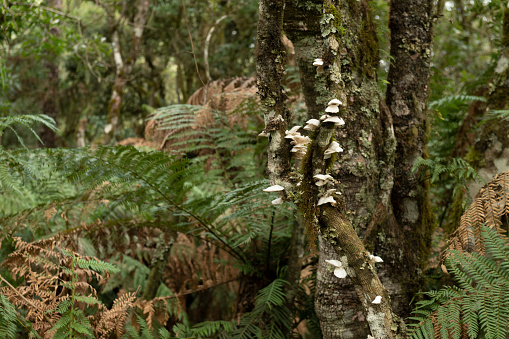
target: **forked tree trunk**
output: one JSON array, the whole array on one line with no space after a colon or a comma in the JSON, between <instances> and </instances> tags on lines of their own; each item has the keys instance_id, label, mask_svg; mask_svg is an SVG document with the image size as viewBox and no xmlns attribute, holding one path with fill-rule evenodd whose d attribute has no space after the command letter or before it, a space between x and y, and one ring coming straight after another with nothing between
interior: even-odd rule
<instances>
[{"instance_id":1,"label":"forked tree trunk","mask_svg":"<svg viewBox=\"0 0 509 339\"><path fill-rule=\"evenodd\" d=\"M58 109L59 73L58 65L55 60L55 56L48 52L48 57L45 61L45 67L47 71L47 86L42 105L42 113L54 119L57 124L58 118ZM42 126L40 132L40 137L44 147L54 148L57 147L56 138L56 132L46 126ZM49 0L49 6L57 10L62 9L62 0ZM56 25L50 28L50 34L59 37L60 35L60 28Z\"/></svg>"},{"instance_id":2,"label":"forked tree trunk","mask_svg":"<svg viewBox=\"0 0 509 339\"><path fill-rule=\"evenodd\" d=\"M427 157L426 145L428 140L429 118L426 105L427 100L433 37L432 23L433 15L433 0L392 0L389 24L391 35L391 65L389 70L386 103L392 115L394 131L397 141L394 174L394 184L391 196L391 200L394 217L394 222L383 225L378 233L387 234L384 242L376 241L375 250L389 263L381 273L383 282L391 291L395 313L407 317L411 310L410 300L423 286L423 272L428 259L434 223L434 219L429 200L429 188L423 180L424 174L421 169L413 173L412 168L417 157Z\"/></svg>"},{"instance_id":3,"label":"forked tree trunk","mask_svg":"<svg viewBox=\"0 0 509 339\"><path fill-rule=\"evenodd\" d=\"M138 57L141 45L143 33L148 17L150 4L150 0L138 0L137 13L135 17L130 46L130 52L126 60L123 59L120 43L119 34L116 28L112 34L112 41L113 53L116 69L116 78L112 89L112 93L108 107L108 111L106 125L100 140L100 144L109 144L113 138L118 128L121 113L123 93L133 67Z\"/></svg>"},{"instance_id":4,"label":"forked tree trunk","mask_svg":"<svg viewBox=\"0 0 509 339\"><path fill-rule=\"evenodd\" d=\"M369 333L378 338L395 338L392 307L407 315L410 291L405 283L418 278L417 272L423 268L426 258L418 258L415 253L425 256L429 245L432 225L426 187L419 179L420 173L410 174L409 164L425 153L426 108L425 104L431 49L431 3L424 2L412 7L412 1L396 1L392 3L391 27L395 32L392 51L396 67L401 67L400 74L391 71L390 79L394 82L388 95L389 109L381 98L378 87L376 72L379 60L378 52L379 48L372 12L368 1L314 1L303 3L297 0L288 0L285 9L285 31L294 44L301 75L302 86L310 118L318 118L329 100L338 99L345 103L340 113L346 125L336 129L322 122L304 161L302 189L287 183L286 189L300 191L300 207L311 228L319 229L320 257L317 276L316 310L319 317L324 338L366 338ZM317 193L312 176L320 173L332 175L336 180L335 188L344 193L341 206L316 206ZM328 166L323 160L323 152L333 138L344 148L338 160ZM385 258L377 269L394 298L392 305L370 261L365 248ZM334 276L326 259L340 259L347 268L349 278L341 279ZM393 189L395 177L410 186ZM315 58L322 58L324 65L318 68L312 65ZM382 296L382 304L370 303L376 296ZM392 115L399 115L393 126ZM418 78L412 71L413 67L418 70ZM401 44L404 38L410 45ZM416 238L418 243L408 246ZM396 137L401 145L396 148Z\"/></svg>"}]
</instances>

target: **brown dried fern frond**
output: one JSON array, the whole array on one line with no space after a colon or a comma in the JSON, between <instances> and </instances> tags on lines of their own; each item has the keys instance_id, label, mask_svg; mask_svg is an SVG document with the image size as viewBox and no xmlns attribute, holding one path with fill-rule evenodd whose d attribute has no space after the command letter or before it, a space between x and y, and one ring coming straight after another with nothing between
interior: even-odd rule
<instances>
[{"instance_id":1,"label":"brown dried fern frond","mask_svg":"<svg viewBox=\"0 0 509 339\"><path fill-rule=\"evenodd\" d=\"M111 333L115 330L117 338L121 338L124 333L125 335L125 325L127 320L128 312L133 306L134 302L136 299L136 293L126 293L115 300L111 309L102 308L102 312L98 313L95 318L95 333L97 338L109 338Z\"/></svg>"},{"instance_id":2,"label":"brown dried fern frond","mask_svg":"<svg viewBox=\"0 0 509 339\"><path fill-rule=\"evenodd\" d=\"M509 212L509 171L505 171L497 175L478 192L469 208L465 212L461 218L459 227L451 234L448 247L441 255L441 262L443 263L447 255L448 250L452 249L461 251L474 252L484 255L485 251L484 245L481 236L481 227L483 224L497 231L503 237L507 239Z\"/></svg>"}]
</instances>

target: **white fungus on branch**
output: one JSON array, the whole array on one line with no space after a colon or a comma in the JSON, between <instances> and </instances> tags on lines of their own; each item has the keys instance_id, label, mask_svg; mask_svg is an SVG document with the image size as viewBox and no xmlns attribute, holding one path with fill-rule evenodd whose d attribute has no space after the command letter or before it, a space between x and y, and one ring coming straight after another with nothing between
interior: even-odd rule
<instances>
[{"instance_id":1,"label":"white fungus on branch","mask_svg":"<svg viewBox=\"0 0 509 339\"><path fill-rule=\"evenodd\" d=\"M333 177L327 174L318 174L312 177L316 180L318 181L314 183L317 186L322 186L326 184L327 184L328 181L333 179Z\"/></svg>"},{"instance_id":2,"label":"white fungus on branch","mask_svg":"<svg viewBox=\"0 0 509 339\"><path fill-rule=\"evenodd\" d=\"M344 278L348 275L347 274L346 270L342 267L342 263L338 260L326 260L324 261L334 266L335 267L334 271L334 275L339 278Z\"/></svg>"},{"instance_id":3,"label":"white fungus on branch","mask_svg":"<svg viewBox=\"0 0 509 339\"><path fill-rule=\"evenodd\" d=\"M313 131L317 129L320 124L320 121L316 119L311 119L306 122L306 126L302 129L306 130Z\"/></svg>"},{"instance_id":4,"label":"white fungus on branch","mask_svg":"<svg viewBox=\"0 0 509 339\"><path fill-rule=\"evenodd\" d=\"M272 192L283 191L284 189L285 188L279 185L274 185L272 186L271 186L262 190L265 192Z\"/></svg>"},{"instance_id":5,"label":"white fungus on branch","mask_svg":"<svg viewBox=\"0 0 509 339\"><path fill-rule=\"evenodd\" d=\"M324 159L328 159L335 153L343 152L343 150L336 141L333 141L325 151L324 154Z\"/></svg>"}]
</instances>

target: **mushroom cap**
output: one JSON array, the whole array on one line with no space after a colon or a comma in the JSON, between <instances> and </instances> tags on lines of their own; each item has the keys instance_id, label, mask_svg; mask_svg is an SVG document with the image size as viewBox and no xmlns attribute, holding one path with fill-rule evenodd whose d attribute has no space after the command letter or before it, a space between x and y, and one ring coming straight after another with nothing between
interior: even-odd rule
<instances>
[{"instance_id":1,"label":"mushroom cap","mask_svg":"<svg viewBox=\"0 0 509 339\"><path fill-rule=\"evenodd\" d=\"M328 106L325 110L325 112L330 113L338 113L339 111L339 107L337 106Z\"/></svg>"},{"instance_id":2,"label":"mushroom cap","mask_svg":"<svg viewBox=\"0 0 509 339\"><path fill-rule=\"evenodd\" d=\"M339 117L334 115L335 116L330 116L322 122L333 122L335 126L340 126L345 124L345 121Z\"/></svg>"},{"instance_id":3,"label":"mushroom cap","mask_svg":"<svg viewBox=\"0 0 509 339\"><path fill-rule=\"evenodd\" d=\"M317 126L310 124L307 125L303 128L304 130L313 131L317 129Z\"/></svg>"},{"instance_id":4,"label":"mushroom cap","mask_svg":"<svg viewBox=\"0 0 509 339\"><path fill-rule=\"evenodd\" d=\"M339 278L345 278L347 275L347 273L345 269L341 267L337 268L335 268L334 273L335 276Z\"/></svg>"},{"instance_id":5,"label":"mushroom cap","mask_svg":"<svg viewBox=\"0 0 509 339\"><path fill-rule=\"evenodd\" d=\"M317 127L319 126L320 122L318 119L311 119L307 121L306 124L311 125L313 125Z\"/></svg>"},{"instance_id":6,"label":"mushroom cap","mask_svg":"<svg viewBox=\"0 0 509 339\"><path fill-rule=\"evenodd\" d=\"M330 116L327 114L325 114L321 116L320 119L320 120L324 120L328 118Z\"/></svg>"},{"instance_id":7,"label":"mushroom cap","mask_svg":"<svg viewBox=\"0 0 509 339\"><path fill-rule=\"evenodd\" d=\"M326 196L328 197L324 197L320 198L317 204L318 205L327 204L325 203L330 203L335 206L336 202L332 196Z\"/></svg>"},{"instance_id":8,"label":"mushroom cap","mask_svg":"<svg viewBox=\"0 0 509 339\"><path fill-rule=\"evenodd\" d=\"M303 136L299 134L297 136L296 134L293 140L297 143L295 144L306 144L312 141L311 140L308 136Z\"/></svg>"},{"instance_id":9,"label":"mushroom cap","mask_svg":"<svg viewBox=\"0 0 509 339\"><path fill-rule=\"evenodd\" d=\"M318 180L324 180L333 179L333 177L327 174L318 174L312 177Z\"/></svg>"},{"instance_id":10,"label":"mushroom cap","mask_svg":"<svg viewBox=\"0 0 509 339\"><path fill-rule=\"evenodd\" d=\"M313 65L316 66L322 66L323 64L323 60L320 58L318 58L314 60Z\"/></svg>"},{"instance_id":11,"label":"mushroom cap","mask_svg":"<svg viewBox=\"0 0 509 339\"><path fill-rule=\"evenodd\" d=\"M372 304L380 304L382 299L382 296L376 296L374 300L373 299Z\"/></svg>"},{"instance_id":12,"label":"mushroom cap","mask_svg":"<svg viewBox=\"0 0 509 339\"><path fill-rule=\"evenodd\" d=\"M340 100L336 99L332 99L328 104L328 106L335 106L342 105L342 102Z\"/></svg>"},{"instance_id":13,"label":"mushroom cap","mask_svg":"<svg viewBox=\"0 0 509 339\"><path fill-rule=\"evenodd\" d=\"M305 152L307 148L307 146L305 145L296 145L292 148L291 152Z\"/></svg>"},{"instance_id":14,"label":"mushroom cap","mask_svg":"<svg viewBox=\"0 0 509 339\"><path fill-rule=\"evenodd\" d=\"M279 205L283 203L284 202L282 198L278 198L276 199L271 201L272 204L275 205Z\"/></svg>"},{"instance_id":15,"label":"mushroom cap","mask_svg":"<svg viewBox=\"0 0 509 339\"><path fill-rule=\"evenodd\" d=\"M324 154L329 154L333 153L342 152L343 150L336 141L333 141L325 151Z\"/></svg>"},{"instance_id":16,"label":"mushroom cap","mask_svg":"<svg viewBox=\"0 0 509 339\"><path fill-rule=\"evenodd\" d=\"M342 265L341 261L332 259L333 260L326 260L324 261L336 267L342 267Z\"/></svg>"},{"instance_id":17,"label":"mushroom cap","mask_svg":"<svg viewBox=\"0 0 509 339\"><path fill-rule=\"evenodd\" d=\"M279 185L274 185L272 186L271 186L265 189L262 190L265 192L270 192L283 191L284 189L285 188Z\"/></svg>"},{"instance_id":18,"label":"mushroom cap","mask_svg":"<svg viewBox=\"0 0 509 339\"><path fill-rule=\"evenodd\" d=\"M263 131L257 135L260 137L269 137L269 135L266 131Z\"/></svg>"}]
</instances>

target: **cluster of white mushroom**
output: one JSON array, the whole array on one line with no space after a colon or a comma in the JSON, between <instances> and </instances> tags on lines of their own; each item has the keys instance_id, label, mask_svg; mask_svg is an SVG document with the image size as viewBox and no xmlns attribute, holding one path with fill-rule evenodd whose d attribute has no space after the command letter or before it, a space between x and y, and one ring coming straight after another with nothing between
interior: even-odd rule
<instances>
[{"instance_id":1,"label":"cluster of white mushroom","mask_svg":"<svg viewBox=\"0 0 509 339\"><path fill-rule=\"evenodd\" d=\"M267 188L263 189L264 192L280 192L284 190L284 187L283 187L279 185L274 185ZM281 198L278 198L273 200L270 202L274 205L278 205L283 203L285 201Z\"/></svg>"},{"instance_id":2,"label":"cluster of white mushroom","mask_svg":"<svg viewBox=\"0 0 509 339\"><path fill-rule=\"evenodd\" d=\"M345 270L341 261L332 259L333 260L325 260L325 262L330 264L335 267L334 271L334 275L339 278L345 278L347 275ZM384 262L381 258L376 256L369 253L369 259L374 263L380 262ZM383 297L377 296L373 302L371 303L375 304L379 304Z\"/></svg>"},{"instance_id":3,"label":"cluster of white mushroom","mask_svg":"<svg viewBox=\"0 0 509 339\"><path fill-rule=\"evenodd\" d=\"M383 259L381 257L372 255L373 254L369 254L369 256L370 260L374 263L382 263L383 261Z\"/></svg>"},{"instance_id":4,"label":"cluster of white mushroom","mask_svg":"<svg viewBox=\"0 0 509 339\"><path fill-rule=\"evenodd\" d=\"M344 278L347 276L347 272L346 271L343 267L341 261L337 260L326 260L324 261L334 266L335 267L334 271L334 275L339 278Z\"/></svg>"},{"instance_id":5,"label":"cluster of white mushroom","mask_svg":"<svg viewBox=\"0 0 509 339\"><path fill-rule=\"evenodd\" d=\"M303 136L298 131L300 128L300 126L295 126L289 131L285 131L285 139L289 139L292 140L290 144L294 146L291 150L292 153L294 153L297 159L302 159L306 153L308 144L312 141L308 136Z\"/></svg>"},{"instance_id":6,"label":"cluster of white mushroom","mask_svg":"<svg viewBox=\"0 0 509 339\"><path fill-rule=\"evenodd\" d=\"M331 122L335 124L335 126L340 126L345 124L344 120L336 115L330 115L326 113L339 113L339 105L343 105L341 101L337 99L334 99L329 102L327 107L325 110L326 114L322 115L320 118L321 121L326 122Z\"/></svg>"},{"instance_id":7,"label":"cluster of white mushroom","mask_svg":"<svg viewBox=\"0 0 509 339\"><path fill-rule=\"evenodd\" d=\"M314 58L313 66L316 66L317 68L317 72L319 73L323 73L324 69L323 68L324 63L322 59L320 58L316 58L315 60Z\"/></svg>"}]
</instances>

